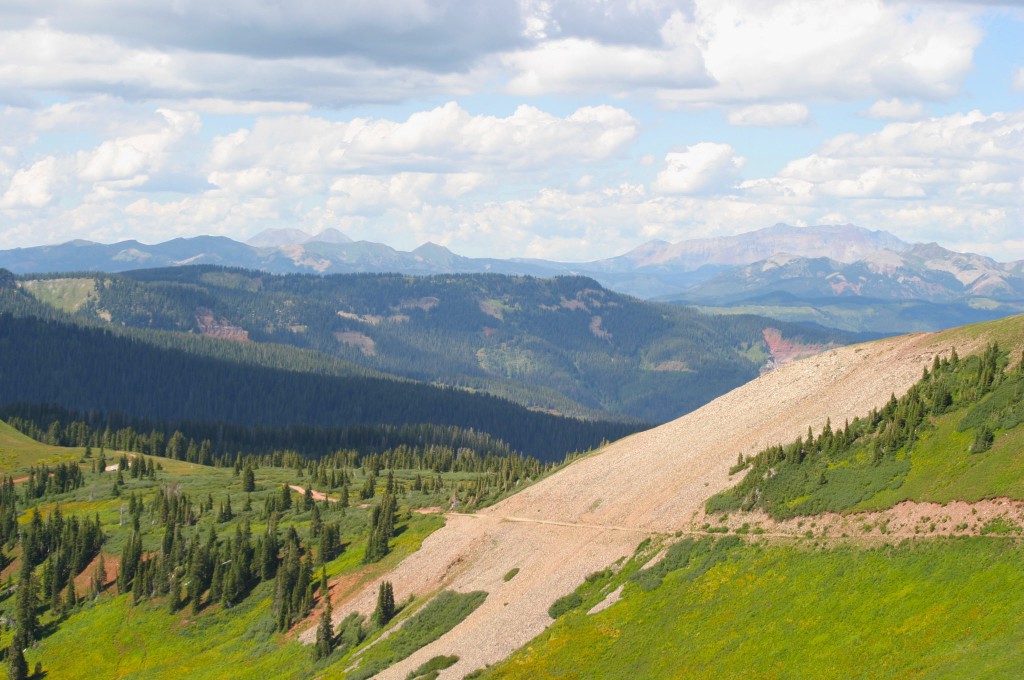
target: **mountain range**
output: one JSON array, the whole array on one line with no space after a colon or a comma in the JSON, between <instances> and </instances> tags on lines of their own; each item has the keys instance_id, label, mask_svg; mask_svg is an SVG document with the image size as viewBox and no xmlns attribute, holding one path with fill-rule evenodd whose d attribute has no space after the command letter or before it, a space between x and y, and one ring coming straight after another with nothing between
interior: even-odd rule
<instances>
[{"instance_id":1,"label":"mountain range","mask_svg":"<svg viewBox=\"0 0 1024 680\"><path fill-rule=\"evenodd\" d=\"M607 290L591 278L566 276L546 279L489 274L438 275L415 277L395 274L283 275L203 264L109 274L7 275L12 305L36 304L35 315L62 312L70 322L114 329L173 332L181 342L202 336L234 341L228 345L294 347L363 367L363 372L488 393L534 409L587 418L665 422L753 378L762 370L829 347L862 339L853 334L785 323L750 315L706 315L685 307L648 302Z\"/></svg>"},{"instance_id":2,"label":"mountain range","mask_svg":"<svg viewBox=\"0 0 1024 680\"><path fill-rule=\"evenodd\" d=\"M472 258L461 256L441 245L426 243L408 253L368 240L355 242L333 228L314 235L295 229L266 230L244 243L223 237L180 238L149 246L136 241L102 244L79 240L57 245L0 251L0 266L16 273L89 271L120 272L145 268L208 264L256 269L273 273L333 273L388 272L417 275L485 272L546 277L565 275L589 276L612 290L644 298L699 305L722 312L757 312L792 321L811 321L854 331L892 332L930 330L1005 316L1024 310L1024 262L1001 263L981 255L954 252L935 244L909 244L889 233L850 225L800 227L778 224L768 228L728 237L687 240L675 243L654 240L620 256L590 262L570 263L535 259Z\"/></svg>"}]
</instances>

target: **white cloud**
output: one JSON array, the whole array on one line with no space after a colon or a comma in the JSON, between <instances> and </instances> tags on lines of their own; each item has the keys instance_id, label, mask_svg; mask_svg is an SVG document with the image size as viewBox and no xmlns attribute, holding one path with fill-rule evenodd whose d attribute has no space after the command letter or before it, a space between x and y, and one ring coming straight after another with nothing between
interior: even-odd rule
<instances>
[{"instance_id":1,"label":"white cloud","mask_svg":"<svg viewBox=\"0 0 1024 680\"><path fill-rule=\"evenodd\" d=\"M35 92L70 88L82 91L180 91L189 89L189 84L180 72L179 63L169 55L153 49L126 47L108 37L75 34L52 30L44 22L23 30L0 31L0 87Z\"/></svg>"},{"instance_id":2,"label":"white cloud","mask_svg":"<svg viewBox=\"0 0 1024 680\"><path fill-rule=\"evenodd\" d=\"M710 84L696 40L695 27L677 12L668 18L661 30L662 45L655 47L621 44L606 44L593 39L569 38L544 42L532 49L510 54L505 59L506 66L516 74L506 87L509 93L532 96L554 93L623 93L642 88L706 86Z\"/></svg>"},{"instance_id":3,"label":"white cloud","mask_svg":"<svg viewBox=\"0 0 1024 680\"><path fill-rule=\"evenodd\" d=\"M399 0L384 3L348 2L342 10L322 0L301 0L288 5L238 0L226 4L184 0L173 2L11 0L0 8L0 88L6 101L29 101L43 94L105 93L137 101L188 100L199 111L252 114L370 102L390 102L434 96L456 96L502 86L515 95L588 94L624 96L653 90L668 105L763 103L801 99L848 100L864 97L948 97L958 92L983 33L974 23L975 11L953 4L886 3L881 0L785 0L767 3L762 0L694 0L684 5L669 0L549 2L545 0L503 0L494 2Z\"/></svg>"},{"instance_id":4,"label":"white cloud","mask_svg":"<svg viewBox=\"0 0 1024 680\"><path fill-rule=\"evenodd\" d=\"M238 55L260 59L356 57L368 63L411 66L433 70L457 70L486 54L515 47L522 42L524 25L519 0L490 0L486 3L464 0L437 2L426 0L349 0L342 6L328 0L297 0L287 3L252 0L155 0L141 3L134 0L6 0L0 11L0 25L17 25L41 19L61 31L110 37L118 42L149 45L162 51Z\"/></svg>"},{"instance_id":5,"label":"white cloud","mask_svg":"<svg viewBox=\"0 0 1024 680\"><path fill-rule=\"evenodd\" d=\"M556 165L601 160L620 152L637 134L637 122L627 111L609 106L585 107L561 118L524 104L507 117L473 116L454 102L412 115L404 121L357 119L339 122L308 116L291 116L259 119L251 131L246 129L215 139L210 156L211 168L220 171L257 167L275 168L290 174L325 174L396 171L445 172L471 169L534 170Z\"/></svg>"},{"instance_id":6,"label":"white cloud","mask_svg":"<svg viewBox=\"0 0 1024 680\"><path fill-rule=\"evenodd\" d=\"M312 108L310 104L302 102L248 101L217 98L205 98L189 100L181 104L181 108L198 113L209 113L223 115L259 115L282 114L299 114L307 112Z\"/></svg>"},{"instance_id":7,"label":"white cloud","mask_svg":"<svg viewBox=\"0 0 1024 680\"><path fill-rule=\"evenodd\" d=\"M428 173L400 173L387 177L380 177L365 175L348 176L337 179L330 187L331 196L326 205L337 214L354 215L380 215L389 208L411 211L421 210L429 202L442 203L458 198L475 189L484 181L481 173L458 173L445 175Z\"/></svg>"},{"instance_id":8,"label":"white cloud","mask_svg":"<svg viewBox=\"0 0 1024 680\"><path fill-rule=\"evenodd\" d=\"M787 104L774 104L752 105L732 110L727 114L728 121L731 125L740 126L775 127L802 125L808 123L810 119L810 112L806 105L798 103L789 103Z\"/></svg>"},{"instance_id":9,"label":"white cloud","mask_svg":"<svg viewBox=\"0 0 1024 680\"><path fill-rule=\"evenodd\" d=\"M892 123L877 132L866 135L842 135L827 142L813 155L791 161L778 175L781 181L803 184L806 195L846 198L930 198L937 201L967 201L973 197L990 202L1016 201L1014 187L1024 173L1024 113L986 115L976 111L911 123Z\"/></svg>"},{"instance_id":10,"label":"white cloud","mask_svg":"<svg viewBox=\"0 0 1024 680\"><path fill-rule=\"evenodd\" d=\"M746 160L736 155L732 145L703 142L687 147L684 151L668 153L665 157L665 167L658 175L652 186L656 192L668 194L685 194L712 193L731 190L739 179L739 172Z\"/></svg>"},{"instance_id":11,"label":"white cloud","mask_svg":"<svg viewBox=\"0 0 1024 680\"><path fill-rule=\"evenodd\" d=\"M102 182L110 180L128 180L131 186L140 185L149 179L151 174L162 169L166 161L171 146L187 135L197 133L200 127L199 117L194 114L161 109L156 112L162 116L164 124L159 130L106 141L91 151L78 153L79 178L88 182Z\"/></svg>"},{"instance_id":12,"label":"white cloud","mask_svg":"<svg viewBox=\"0 0 1024 680\"><path fill-rule=\"evenodd\" d=\"M370 102L388 102L440 93L465 94L483 78L475 66L439 73L420 67L369 63L358 57L285 56L262 60L247 55L162 49L127 39L122 43L108 36L59 31L42 22L19 30L0 30L0 91L15 93L31 98L56 92L79 97L84 93L111 95L135 101L188 100L197 103L197 110L217 109L233 113L308 108L309 104L332 106ZM216 101L237 101L232 110Z\"/></svg>"},{"instance_id":13,"label":"white cloud","mask_svg":"<svg viewBox=\"0 0 1024 680\"><path fill-rule=\"evenodd\" d=\"M665 89L659 94L666 102L681 104L739 102L781 98L850 100L871 95L946 97L955 94L972 65L973 51L983 37L970 12L950 6L918 6L900 3L888 4L873 0L824 0L810 4L800 0L765 3L758 0L695 0L695 21L705 65L718 86L704 89Z\"/></svg>"},{"instance_id":14,"label":"white cloud","mask_svg":"<svg viewBox=\"0 0 1024 680\"><path fill-rule=\"evenodd\" d=\"M1024 66L1017 71L1017 72L1013 80L1013 87L1018 90L1024 90Z\"/></svg>"},{"instance_id":15,"label":"white cloud","mask_svg":"<svg viewBox=\"0 0 1024 680\"><path fill-rule=\"evenodd\" d=\"M927 112L921 102L905 102L897 97L887 100L877 100L864 112L867 117L875 119L909 121L919 120L927 116Z\"/></svg>"},{"instance_id":16,"label":"white cloud","mask_svg":"<svg viewBox=\"0 0 1024 680\"><path fill-rule=\"evenodd\" d=\"M28 168L21 169L15 173L7 189L0 200L0 208L41 208L48 205L53 199L54 186L60 181L57 158L51 156L36 162Z\"/></svg>"}]
</instances>

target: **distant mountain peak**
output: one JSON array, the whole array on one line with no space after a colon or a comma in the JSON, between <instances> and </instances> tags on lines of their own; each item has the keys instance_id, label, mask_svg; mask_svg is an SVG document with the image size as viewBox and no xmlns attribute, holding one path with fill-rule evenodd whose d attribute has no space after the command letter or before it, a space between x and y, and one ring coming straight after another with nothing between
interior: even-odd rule
<instances>
[{"instance_id":1,"label":"distant mountain peak","mask_svg":"<svg viewBox=\"0 0 1024 680\"><path fill-rule=\"evenodd\" d=\"M428 241L411 251L411 255L422 257L428 259L435 259L440 258L449 259L457 256L451 250L446 247L436 243Z\"/></svg>"},{"instance_id":2,"label":"distant mountain peak","mask_svg":"<svg viewBox=\"0 0 1024 680\"><path fill-rule=\"evenodd\" d=\"M308 242L315 242L337 244L341 244L352 243L352 239L345 234L334 228L327 228L313 236L309 237Z\"/></svg>"},{"instance_id":3,"label":"distant mountain peak","mask_svg":"<svg viewBox=\"0 0 1024 680\"><path fill-rule=\"evenodd\" d=\"M306 243L314 237L300 229L290 228L275 229L271 228L262 231L248 240L246 244L256 247L269 248Z\"/></svg>"}]
</instances>

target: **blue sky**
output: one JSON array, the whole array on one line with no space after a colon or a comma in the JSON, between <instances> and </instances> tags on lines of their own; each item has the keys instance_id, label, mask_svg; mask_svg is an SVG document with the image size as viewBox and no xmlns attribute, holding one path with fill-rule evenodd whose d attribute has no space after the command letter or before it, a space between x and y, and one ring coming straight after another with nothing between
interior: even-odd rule
<instances>
[{"instance_id":1,"label":"blue sky","mask_svg":"<svg viewBox=\"0 0 1024 680\"><path fill-rule=\"evenodd\" d=\"M431 240L466 255L586 260L619 254L653 238L671 241L743 232L781 222L799 225L849 223L1007 260L1024 258L1024 12L1018 3L855 0L695 0L691 2L570 0L414 0L326 2L74 0L7 0L0 9L0 247L31 246L80 238L108 242L132 238L151 243L180 236L220 234L243 240L266 228L297 227L313 234L328 227L407 250Z\"/></svg>"}]
</instances>

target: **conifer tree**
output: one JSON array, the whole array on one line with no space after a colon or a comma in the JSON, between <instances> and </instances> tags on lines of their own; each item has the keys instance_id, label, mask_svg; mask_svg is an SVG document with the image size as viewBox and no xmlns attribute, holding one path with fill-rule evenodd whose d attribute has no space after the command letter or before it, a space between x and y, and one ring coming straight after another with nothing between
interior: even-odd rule
<instances>
[{"instance_id":1,"label":"conifer tree","mask_svg":"<svg viewBox=\"0 0 1024 680\"><path fill-rule=\"evenodd\" d=\"M251 465L246 465L242 475L242 490L245 492L251 492L256 490L255 477L254 472Z\"/></svg>"},{"instance_id":2,"label":"conifer tree","mask_svg":"<svg viewBox=\"0 0 1024 680\"><path fill-rule=\"evenodd\" d=\"M371 623L376 627L382 627L388 623L395 615L395 604L392 584L388 581L384 581L379 585L378 597L376 607L371 619Z\"/></svg>"},{"instance_id":3,"label":"conifer tree","mask_svg":"<svg viewBox=\"0 0 1024 680\"><path fill-rule=\"evenodd\" d=\"M8 674L10 680L27 680L29 671L27 662L24 657L23 650L17 642L12 642L8 654Z\"/></svg>"},{"instance_id":4,"label":"conifer tree","mask_svg":"<svg viewBox=\"0 0 1024 680\"><path fill-rule=\"evenodd\" d=\"M321 594L325 600L325 604L317 631L314 658L318 660L329 656L333 650L334 646L334 636L332 620L332 608L329 590L326 588L326 573L323 569L321 577Z\"/></svg>"},{"instance_id":5,"label":"conifer tree","mask_svg":"<svg viewBox=\"0 0 1024 680\"><path fill-rule=\"evenodd\" d=\"M107 577L103 553L101 551L93 577L93 587L95 596L97 596L104 590L107 581Z\"/></svg>"}]
</instances>

